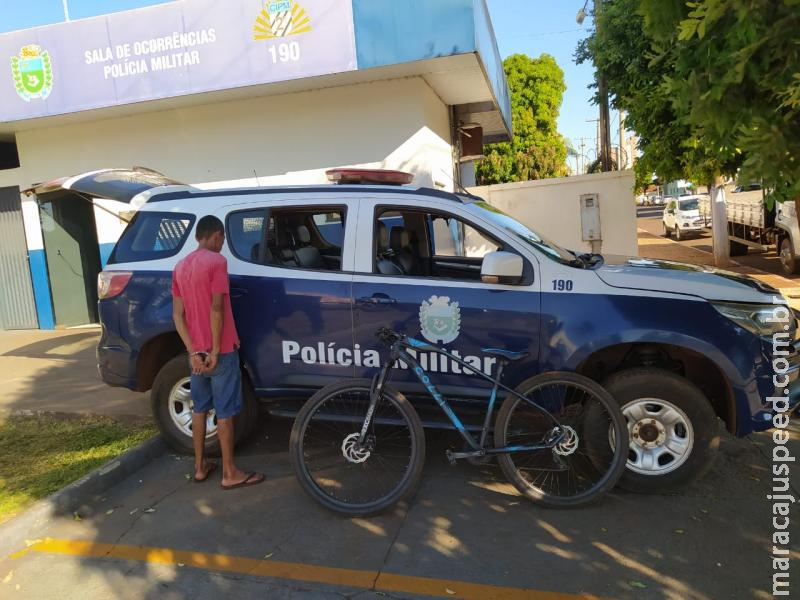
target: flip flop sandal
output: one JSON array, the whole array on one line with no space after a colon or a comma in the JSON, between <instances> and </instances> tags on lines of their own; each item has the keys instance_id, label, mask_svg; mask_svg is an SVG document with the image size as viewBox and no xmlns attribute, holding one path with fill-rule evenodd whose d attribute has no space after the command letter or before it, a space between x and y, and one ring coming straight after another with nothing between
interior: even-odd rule
<instances>
[{"instance_id":1,"label":"flip flop sandal","mask_svg":"<svg viewBox=\"0 0 800 600\"><path fill-rule=\"evenodd\" d=\"M230 490L238 488L257 485L264 482L267 479L262 474L255 472L250 472L245 479L241 482L231 485L221 485L220 487L224 490ZM252 479L258 476L261 475L261 479Z\"/></svg>"},{"instance_id":2,"label":"flip flop sandal","mask_svg":"<svg viewBox=\"0 0 800 600\"><path fill-rule=\"evenodd\" d=\"M217 468L217 463L210 462L205 477L199 480L196 476L193 478L194 483L201 483L206 481L209 477Z\"/></svg>"}]
</instances>

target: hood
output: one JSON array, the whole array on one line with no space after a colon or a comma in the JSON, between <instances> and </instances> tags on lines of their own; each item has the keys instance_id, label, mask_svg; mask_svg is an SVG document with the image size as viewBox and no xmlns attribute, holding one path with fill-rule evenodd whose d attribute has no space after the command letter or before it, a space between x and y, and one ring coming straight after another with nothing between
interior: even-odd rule
<instances>
[{"instance_id":1,"label":"hood","mask_svg":"<svg viewBox=\"0 0 800 600\"><path fill-rule=\"evenodd\" d=\"M675 214L685 218L690 218L699 217L700 214L699 209L683 210L678 209Z\"/></svg>"},{"instance_id":2,"label":"hood","mask_svg":"<svg viewBox=\"0 0 800 600\"><path fill-rule=\"evenodd\" d=\"M604 264L595 270L601 280L612 287L690 295L710 300L736 302L773 304L773 296L781 296L778 290L760 281L744 275L712 267L662 260L634 257L604 255Z\"/></svg>"}]
</instances>

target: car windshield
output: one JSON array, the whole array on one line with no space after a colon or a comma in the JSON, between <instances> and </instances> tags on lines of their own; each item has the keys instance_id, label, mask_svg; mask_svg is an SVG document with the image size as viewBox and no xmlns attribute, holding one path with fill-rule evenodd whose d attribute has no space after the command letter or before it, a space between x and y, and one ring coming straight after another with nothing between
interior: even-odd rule
<instances>
[{"instance_id":1,"label":"car windshield","mask_svg":"<svg viewBox=\"0 0 800 600\"><path fill-rule=\"evenodd\" d=\"M699 206L698 199L694 198L689 200L684 200L679 203L679 210L685 211L698 210Z\"/></svg>"},{"instance_id":2,"label":"car windshield","mask_svg":"<svg viewBox=\"0 0 800 600\"><path fill-rule=\"evenodd\" d=\"M485 201L477 201L470 205L479 215L523 241L544 253L555 260L567 264L574 264L577 255L544 238L521 223Z\"/></svg>"}]
</instances>

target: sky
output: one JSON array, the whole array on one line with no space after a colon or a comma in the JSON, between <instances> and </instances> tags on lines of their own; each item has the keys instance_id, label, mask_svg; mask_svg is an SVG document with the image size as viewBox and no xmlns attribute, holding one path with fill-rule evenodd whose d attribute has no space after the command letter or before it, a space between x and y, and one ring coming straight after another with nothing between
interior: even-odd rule
<instances>
[{"instance_id":1,"label":"sky","mask_svg":"<svg viewBox=\"0 0 800 600\"><path fill-rule=\"evenodd\" d=\"M586 88L594 79L591 65L576 65L572 57L579 41L587 35L592 20L588 17L580 27L574 18L584 4L584 0L487 0L500 52L503 58L513 53L524 53L535 58L544 52L553 55L565 74L566 90L558 124L560 133L572 141L574 147L580 151L582 136L586 146L585 153L591 159L595 157L596 123L586 121L597 118L597 107L590 103L591 92ZM64 21L63 0L0 0L0 32L10 31ZM171 0L67 0L70 18L76 19L166 2ZM618 116L612 113L610 128L613 136L617 130Z\"/></svg>"}]
</instances>

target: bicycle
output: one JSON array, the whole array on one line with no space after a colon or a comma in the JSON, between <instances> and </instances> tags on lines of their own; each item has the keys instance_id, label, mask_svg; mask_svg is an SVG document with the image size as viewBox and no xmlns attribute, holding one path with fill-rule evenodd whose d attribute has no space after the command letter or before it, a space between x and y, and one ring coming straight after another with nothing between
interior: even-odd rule
<instances>
[{"instance_id":1,"label":"bicycle","mask_svg":"<svg viewBox=\"0 0 800 600\"><path fill-rule=\"evenodd\" d=\"M505 365L524 358L528 353L496 349L481 350L499 360L496 379L441 348L381 327L375 335L390 346L389 359L373 379L352 379L326 386L309 399L296 417L291 434L290 457L294 472L303 489L326 508L346 516L369 516L381 513L413 493L420 482L425 455L425 441L421 420L406 397L388 385L390 374L400 360L412 370L467 444L466 451L446 451L449 462L497 456L505 477L525 496L541 506L563 508L582 506L597 500L617 483L625 468L628 452L628 430L619 406L605 389L590 379L574 373L552 372L534 376L514 390L500 382ZM493 384L479 438L470 433L409 350L441 354ZM489 443L490 421L501 389L506 395L494 421L493 444Z\"/></svg>"}]
</instances>

